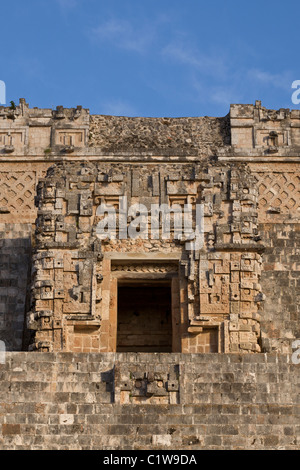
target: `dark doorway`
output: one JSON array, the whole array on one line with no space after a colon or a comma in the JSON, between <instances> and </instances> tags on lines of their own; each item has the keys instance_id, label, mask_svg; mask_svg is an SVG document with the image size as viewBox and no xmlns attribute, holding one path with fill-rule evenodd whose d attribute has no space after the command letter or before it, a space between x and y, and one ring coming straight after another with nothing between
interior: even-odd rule
<instances>
[{"instance_id":1,"label":"dark doorway","mask_svg":"<svg viewBox=\"0 0 300 470\"><path fill-rule=\"evenodd\" d=\"M171 286L163 284L164 285L141 283L118 286L118 318L117 341L117 352L172 352L172 331Z\"/></svg>"}]
</instances>

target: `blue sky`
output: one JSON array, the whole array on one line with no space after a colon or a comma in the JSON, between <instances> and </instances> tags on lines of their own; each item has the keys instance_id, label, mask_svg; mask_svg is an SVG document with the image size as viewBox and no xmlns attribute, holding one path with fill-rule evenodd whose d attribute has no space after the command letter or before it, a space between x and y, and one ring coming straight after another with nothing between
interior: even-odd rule
<instances>
[{"instance_id":1,"label":"blue sky","mask_svg":"<svg viewBox=\"0 0 300 470\"><path fill-rule=\"evenodd\" d=\"M297 108L291 101L293 80L300 80L299 40L300 0L273 1L267 0L226 0L108 0L15 0L1 3L1 56L0 79L6 83L7 102L24 97L31 106L54 108L58 105L75 108L79 103L93 114L106 114L136 116L223 116L228 114L230 103L253 103L259 98L267 108Z\"/></svg>"}]
</instances>

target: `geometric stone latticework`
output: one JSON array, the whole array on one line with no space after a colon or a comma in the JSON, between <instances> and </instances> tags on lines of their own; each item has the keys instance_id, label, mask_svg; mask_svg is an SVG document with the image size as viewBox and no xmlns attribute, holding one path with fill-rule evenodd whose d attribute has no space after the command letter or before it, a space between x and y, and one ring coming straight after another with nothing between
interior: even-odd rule
<instances>
[{"instance_id":1,"label":"geometric stone latticework","mask_svg":"<svg viewBox=\"0 0 300 470\"><path fill-rule=\"evenodd\" d=\"M0 213L4 215L5 219L10 222L16 218L21 222L27 222L34 221L36 217L36 209L34 205L34 200L36 193L36 186L38 178L43 177L46 172L42 170L32 171L16 171L13 167L11 172L0 172Z\"/></svg>"},{"instance_id":2,"label":"geometric stone latticework","mask_svg":"<svg viewBox=\"0 0 300 470\"><path fill-rule=\"evenodd\" d=\"M300 173L282 172L259 172L254 174L257 184L259 195L259 204L262 211L269 213L280 213L283 215L290 215L291 218L300 218Z\"/></svg>"},{"instance_id":3,"label":"geometric stone latticework","mask_svg":"<svg viewBox=\"0 0 300 470\"><path fill-rule=\"evenodd\" d=\"M27 211L34 211L34 202L36 179L36 172L28 172L0 173L0 207L8 211L17 213Z\"/></svg>"}]
</instances>

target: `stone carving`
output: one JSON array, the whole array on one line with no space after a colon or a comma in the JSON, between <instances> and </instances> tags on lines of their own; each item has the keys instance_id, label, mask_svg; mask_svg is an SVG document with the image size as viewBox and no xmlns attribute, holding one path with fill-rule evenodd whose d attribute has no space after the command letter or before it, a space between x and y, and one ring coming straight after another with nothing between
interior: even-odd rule
<instances>
[{"instance_id":1,"label":"stone carving","mask_svg":"<svg viewBox=\"0 0 300 470\"><path fill-rule=\"evenodd\" d=\"M299 216L300 204L300 193L299 189L300 185L300 173L284 172L277 173L273 172L261 172L259 173L255 173L255 177L257 182L257 186L259 193L259 204L262 210L268 213L272 213L275 209L275 213L290 214L292 218Z\"/></svg>"},{"instance_id":2,"label":"stone carving","mask_svg":"<svg viewBox=\"0 0 300 470\"><path fill-rule=\"evenodd\" d=\"M16 172L12 174L8 172L0 173L0 190L1 194L0 198L0 207L5 207L10 212L12 212L17 215L25 211L29 214L35 212L34 208L35 186L36 177L35 172L30 172Z\"/></svg>"},{"instance_id":3,"label":"stone carving","mask_svg":"<svg viewBox=\"0 0 300 470\"><path fill-rule=\"evenodd\" d=\"M168 201L169 194L178 199L184 194L187 201L195 207L196 201L204 207L204 232L202 249L191 250L189 240L175 240L173 230L170 235L173 242L168 251L178 253L181 267L178 272L178 263L132 262L112 263L109 272L160 274L165 273L175 273L186 294L186 301L171 308L187 309L187 331L181 347L187 352L200 352L207 339L207 332L212 336L215 330L218 338L212 340L219 351L259 351L260 319L258 312L260 304L258 300L261 288L259 283L262 245L259 241L257 222L257 195L250 172L242 166L231 168L195 164L187 166L183 175L175 164L163 175L165 183L157 193L162 200ZM50 170L47 178L39 181L37 202L38 206L36 258L33 297L35 303L34 316L38 315L39 310L50 309L59 320L61 325L60 340L55 340L51 332L54 350L63 348L62 337L71 337L69 320L72 313L73 327L78 329L84 313L85 326L99 320L100 338L103 325L101 321L109 307L106 298L111 295L109 287L102 291L102 283L107 285L107 275L101 266L101 240L97 239L95 208L102 186L109 195L117 183L109 175L114 166L89 164L82 175L81 166L58 165ZM122 195L128 195L132 202L139 201L148 204L157 202L157 196L153 196L153 187L148 185L150 173L146 167L140 167L139 185L133 193L130 183L135 176L124 167L122 181ZM39 341L49 340L49 331L40 330L35 332ZM114 250L114 243L106 240L106 253ZM159 168L151 168L151 176L154 181ZM135 249L138 240L131 240L131 252ZM99 347L108 347L100 340ZM203 319L203 315L210 316L209 321ZM122 166L118 164L118 172L122 171ZM69 181L66 188L64 180ZM229 218L228 205L231 209ZM105 178L105 167L108 172Z\"/></svg>"},{"instance_id":4,"label":"stone carving","mask_svg":"<svg viewBox=\"0 0 300 470\"><path fill-rule=\"evenodd\" d=\"M282 348L286 351L297 330L299 309L295 298L286 305L281 279L293 290L297 284L294 272L299 270L298 257L300 112L296 110L266 110L258 100L254 105L232 105L228 116L221 118L120 118L109 116L90 116L88 110L81 108L31 109L22 98L14 111L0 106L0 155L2 164L0 174L0 217L3 224L3 239L9 234L14 240L23 230L12 235L16 223L34 224L32 235L26 230L26 240L15 240L16 246L34 241L32 279L28 280L28 292L18 310L18 317L26 308L31 333L26 331L24 349L30 344L39 350L101 352L116 350L118 303L118 282L128 278L132 284L144 278L155 285L162 279L171 291L170 306L174 330L172 342L174 351L189 352L255 352ZM140 203L149 210L152 204L192 208L194 217L197 204L203 208L204 226L200 245L193 249L187 233L179 235L172 214L169 239L157 238L137 239L98 239L97 228L100 218L97 209L102 202L115 208L117 216L123 213L118 198L125 195L129 206ZM272 296L269 283L274 291L280 290L280 313L272 313L272 306L263 304L265 290ZM10 300L5 301L5 312L10 311ZM15 278L2 279L3 286ZM127 228L133 219L132 215L127 218ZM119 219L115 230L120 228Z\"/></svg>"},{"instance_id":5,"label":"stone carving","mask_svg":"<svg viewBox=\"0 0 300 470\"><path fill-rule=\"evenodd\" d=\"M169 264L165 263L162 265L156 264L142 263L144 264L138 263L140 264L134 264L118 265L112 264L111 270L114 271L138 272L145 273L160 273L175 272L178 270L178 266L174 264Z\"/></svg>"},{"instance_id":6,"label":"stone carving","mask_svg":"<svg viewBox=\"0 0 300 470\"><path fill-rule=\"evenodd\" d=\"M169 371L160 372L149 366L147 371L136 368L135 372L128 372L121 363L117 363L115 371L115 401L124 404L128 403L141 404L176 404L180 403L180 380L179 365L172 365Z\"/></svg>"}]
</instances>

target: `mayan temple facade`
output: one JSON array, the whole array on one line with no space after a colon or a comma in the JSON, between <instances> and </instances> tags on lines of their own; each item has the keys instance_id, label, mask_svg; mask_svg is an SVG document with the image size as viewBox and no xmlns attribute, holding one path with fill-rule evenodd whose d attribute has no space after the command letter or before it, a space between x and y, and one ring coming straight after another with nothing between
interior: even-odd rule
<instances>
[{"instance_id":1,"label":"mayan temple facade","mask_svg":"<svg viewBox=\"0 0 300 470\"><path fill-rule=\"evenodd\" d=\"M300 110L268 110L258 101L253 105L232 104L226 117L160 118L136 118L93 115L81 107L48 109L30 108L23 98L17 107L0 107L0 229L1 233L0 322L0 340L5 346L7 362L0 367L6 374L4 381L17 383L25 362L27 368L21 383L32 381L36 407L41 405L44 428L52 423L46 409L56 393L78 393L79 380L73 390L66 377L81 370L92 385L89 394L98 393L97 397L81 400L94 406L92 415L100 416L95 407L102 403L109 421L117 405L131 406L152 405L152 413L162 414L154 407L164 405L167 417L175 406L179 417L185 415L186 427L174 422L173 432L161 427L135 438L136 447L171 448L296 448L300 442L299 423L288 418L277 431L258 429L270 411L259 407L276 403L296 415L300 367L291 362L293 343L300 338ZM38 432L40 421L32 423L35 432L28 432L29 421L7 420L1 409L7 389L3 388L0 402L0 446L4 448L133 448L132 439L126 440L132 421L128 418L127 429L89 431L84 426L97 425L85 415L84 422L78 421L80 413L65 396L60 403L66 420L57 424L73 427L62 444L50 439L51 429ZM262 421L209 423L222 426L219 435L196 425L193 412L182 410L184 405L201 406L240 406L229 415L262 415ZM16 390L12 402L25 403L27 399ZM216 377L201 376L199 368L204 374L215 368ZM34 364L47 364L49 369L33 368ZM209 408L217 420L220 410ZM111 221L114 229L104 232L105 221L108 228ZM169 224L170 231L166 237L163 230ZM44 404L43 393L49 396ZM132 417L133 408L126 413Z\"/></svg>"}]
</instances>

